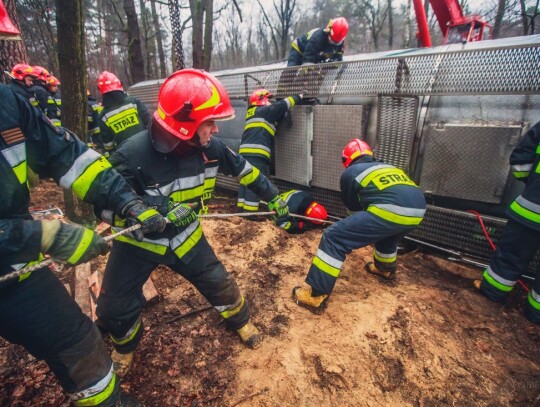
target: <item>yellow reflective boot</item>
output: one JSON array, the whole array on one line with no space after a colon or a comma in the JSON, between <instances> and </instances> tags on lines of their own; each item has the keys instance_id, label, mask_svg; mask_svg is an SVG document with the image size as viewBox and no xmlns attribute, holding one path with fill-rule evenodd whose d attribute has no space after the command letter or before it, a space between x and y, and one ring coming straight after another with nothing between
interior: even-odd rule
<instances>
[{"instance_id":1,"label":"yellow reflective boot","mask_svg":"<svg viewBox=\"0 0 540 407\"><path fill-rule=\"evenodd\" d=\"M473 287L478 291L482 290L481 289L481 286L482 280L474 280L473 283Z\"/></svg>"},{"instance_id":2,"label":"yellow reflective boot","mask_svg":"<svg viewBox=\"0 0 540 407\"><path fill-rule=\"evenodd\" d=\"M373 262L370 262L366 264L365 268L368 273L376 275L386 280L394 280L395 278L395 271L387 271L378 269Z\"/></svg>"},{"instance_id":3,"label":"yellow reflective boot","mask_svg":"<svg viewBox=\"0 0 540 407\"><path fill-rule=\"evenodd\" d=\"M304 287L297 286L293 289L292 294L293 300L299 305L309 310L313 313L319 315L323 313L326 307L328 299L328 295L324 294L317 296L312 296L312 287L308 285Z\"/></svg>"},{"instance_id":4,"label":"yellow reflective boot","mask_svg":"<svg viewBox=\"0 0 540 407\"><path fill-rule=\"evenodd\" d=\"M126 375L129 370L131 365L133 361L134 352L124 354L120 353L115 350L114 349L111 355L111 358L113 362L113 367L116 374L121 377Z\"/></svg>"},{"instance_id":5,"label":"yellow reflective boot","mask_svg":"<svg viewBox=\"0 0 540 407\"><path fill-rule=\"evenodd\" d=\"M259 348L262 344L263 338L258 329L250 322L249 322L241 328L237 330L237 332L241 338L244 344L251 349L255 349Z\"/></svg>"}]
</instances>

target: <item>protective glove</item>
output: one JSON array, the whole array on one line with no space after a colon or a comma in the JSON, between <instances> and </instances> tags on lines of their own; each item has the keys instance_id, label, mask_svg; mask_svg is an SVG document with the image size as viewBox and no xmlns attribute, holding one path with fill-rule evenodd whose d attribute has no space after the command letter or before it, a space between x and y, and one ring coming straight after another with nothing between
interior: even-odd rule
<instances>
[{"instance_id":1,"label":"protective glove","mask_svg":"<svg viewBox=\"0 0 540 407\"><path fill-rule=\"evenodd\" d=\"M174 207L174 203L169 196L164 196L160 195L158 196L143 196L142 198L143 204L151 208L155 208L161 215L166 216L170 210Z\"/></svg>"},{"instance_id":2,"label":"protective glove","mask_svg":"<svg viewBox=\"0 0 540 407\"><path fill-rule=\"evenodd\" d=\"M68 224L63 223L57 220L51 221L41 221L42 225L41 248L42 252L47 253L56 259L66 261L68 264L73 265L84 263L97 256L106 254L109 250L109 245L103 238L93 231L78 225Z\"/></svg>"},{"instance_id":3,"label":"protective glove","mask_svg":"<svg viewBox=\"0 0 540 407\"><path fill-rule=\"evenodd\" d=\"M167 215L167 219L177 227L186 227L197 220L197 215L194 210L198 205L198 203L188 204L182 203L175 206Z\"/></svg>"},{"instance_id":4,"label":"protective glove","mask_svg":"<svg viewBox=\"0 0 540 407\"><path fill-rule=\"evenodd\" d=\"M271 211L275 211L277 216L273 216L273 219L286 217L289 213L289 210L286 202L278 195L277 196L273 198L269 203L268 201L268 207Z\"/></svg>"},{"instance_id":5,"label":"protective glove","mask_svg":"<svg viewBox=\"0 0 540 407\"><path fill-rule=\"evenodd\" d=\"M137 224L141 224L141 228L132 232L134 238L138 241L142 241L146 233L158 232L159 233L163 232L166 226L166 219L157 211L155 209L149 208L139 200L134 200L127 204L122 211L123 216L126 218L128 227Z\"/></svg>"}]
</instances>

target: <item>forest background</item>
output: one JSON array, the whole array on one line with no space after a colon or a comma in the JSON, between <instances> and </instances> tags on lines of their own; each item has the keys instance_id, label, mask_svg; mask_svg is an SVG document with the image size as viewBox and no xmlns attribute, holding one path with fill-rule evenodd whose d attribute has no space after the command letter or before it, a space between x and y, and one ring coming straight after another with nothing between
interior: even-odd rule
<instances>
[{"instance_id":1,"label":"forest background","mask_svg":"<svg viewBox=\"0 0 540 407\"><path fill-rule=\"evenodd\" d=\"M293 39L312 28L324 26L331 17L344 16L349 20L350 28L344 55L416 47L416 21L411 0L312 0L145 0L80 0L83 23L88 86L96 94L96 79L102 70L114 72L126 86L145 80L164 78L171 73L176 65L175 54L181 53L186 67L202 68L212 71L264 64L286 59ZM57 15L58 0L6 0L7 6L14 2L29 63L46 67L58 77L59 70ZM539 0L461 0L464 15L479 14L492 26L494 38L536 34L535 20L539 12ZM440 45L443 39L428 0L424 2L434 46ZM170 16L171 7L177 7L179 14L178 27L173 31Z\"/></svg>"}]
</instances>

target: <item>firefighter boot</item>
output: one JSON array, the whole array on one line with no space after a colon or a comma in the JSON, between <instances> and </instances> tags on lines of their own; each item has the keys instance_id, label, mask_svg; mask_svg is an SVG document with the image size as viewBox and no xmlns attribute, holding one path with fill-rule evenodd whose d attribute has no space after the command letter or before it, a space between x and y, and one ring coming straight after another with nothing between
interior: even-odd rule
<instances>
[{"instance_id":1,"label":"firefighter boot","mask_svg":"<svg viewBox=\"0 0 540 407\"><path fill-rule=\"evenodd\" d=\"M131 352L123 354L118 352L117 350L113 350L112 355L111 353L111 358L113 362L113 367L116 374L121 377L126 375L130 368L133 361L134 352Z\"/></svg>"},{"instance_id":2,"label":"firefighter boot","mask_svg":"<svg viewBox=\"0 0 540 407\"><path fill-rule=\"evenodd\" d=\"M387 271L377 268L373 262L370 262L365 265L365 268L368 273L376 275L386 280L394 280L395 278L395 271Z\"/></svg>"},{"instance_id":3,"label":"firefighter boot","mask_svg":"<svg viewBox=\"0 0 540 407\"><path fill-rule=\"evenodd\" d=\"M323 313L327 305L328 298L328 294L322 294L318 296L312 296L312 287L308 285L304 287L296 286L298 287L293 288L292 295L293 301L297 304L309 310L314 314L319 315Z\"/></svg>"},{"instance_id":4,"label":"firefighter boot","mask_svg":"<svg viewBox=\"0 0 540 407\"><path fill-rule=\"evenodd\" d=\"M473 286L477 291L481 291L481 286L482 280L474 280L473 282Z\"/></svg>"},{"instance_id":5,"label":"firefighter boot","mask_svg":"<svg viewBox=\"0 0 540 407\"><path fill-rule=\"evenodd\" d=\"M244 344L251 349L255 349L259 348L262 344L263 338L258 329L250 322L249 322L241 328L237 330L237 332L241 338Z\"/></svg>"}]
</instances>

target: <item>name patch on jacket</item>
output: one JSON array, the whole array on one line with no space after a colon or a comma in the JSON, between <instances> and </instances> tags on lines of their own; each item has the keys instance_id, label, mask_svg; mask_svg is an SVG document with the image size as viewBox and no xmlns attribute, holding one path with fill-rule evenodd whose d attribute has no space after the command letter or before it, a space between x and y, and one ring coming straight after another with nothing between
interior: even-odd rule
<instances>
[{"instance_id":1,"label":"name patch on jacket","mask_svg":"<svg viewBox=\"0 0 540 407\"><path fill-rule=\"evenodd\" d=\"M388 187L401 184L404 185L416 186L414 182L402 171L396 168L395 170L383 173L373 178L372 181L376 187L380 190L382 190Z\"/></svg>"},{"instance_id":2,"label":"name patch on jacket","mask_svg":"<svg viewBox=\"0 0 540 407\"><path fill-rule=\"evenodd\" d=\"M16 127L11 129L5 130L0 132L0 134L5 142L8 146L20 143L20 142L24 141L24 135L21 130L20 127Z\"/></svg>"}]
</instances>

